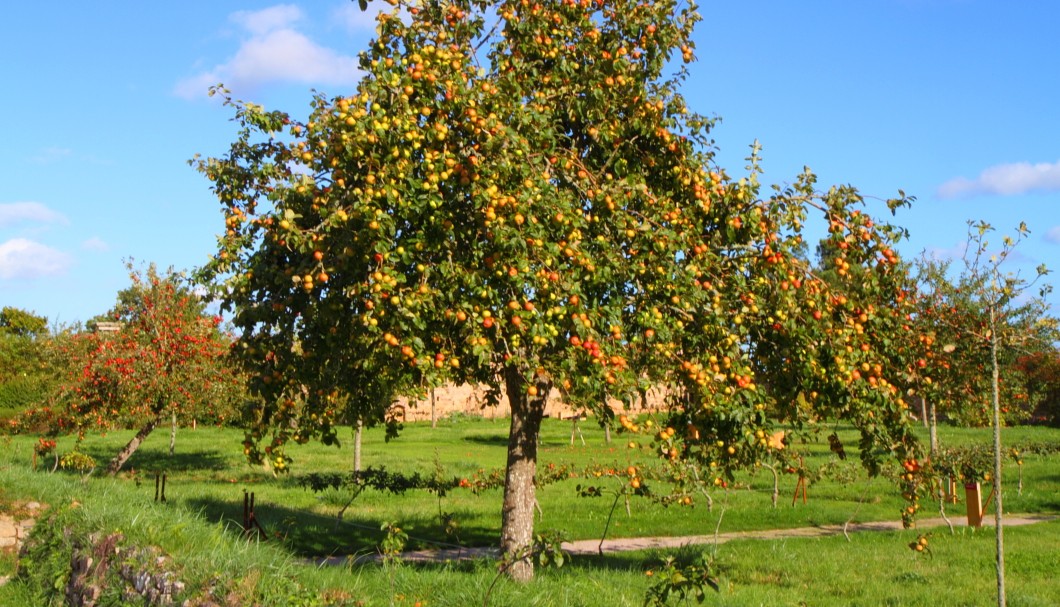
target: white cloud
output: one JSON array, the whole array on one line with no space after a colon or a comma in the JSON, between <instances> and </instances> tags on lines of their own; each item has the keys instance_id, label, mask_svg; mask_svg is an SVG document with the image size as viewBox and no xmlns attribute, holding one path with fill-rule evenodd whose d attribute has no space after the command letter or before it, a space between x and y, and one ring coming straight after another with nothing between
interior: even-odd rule
<instances>
[{"instance_id":1,"label":"white cloud","mask_svg":"<svg viewBox=\"0 0 1060 607\"><path fill-rule=\"evenodd\" d=\"M66 217L42 204L37 202L16 202L12 203L0 203L0 227L5 227L21 222L56 223L67 223Z\"/></svg>"},{"instance_id":2,"label":"white cloud","mask_svg":"<svg viewBox=\"0 0 1060 607\"><path fill-rule=\"evenodd\" d=\"M935 247L930 247L924 250L924 255L929 259L935 261L941 261L958 262L963 259L968 249L968 244L965 242L956 244L951 248Z\"/></svg>"},{"instance_id":3,"label":"white cloud","mask_svg":"<svg viewBox=\"0 0 1060 607\"><path fill-rule=\"evenodd\" d=\"M371 3L368 10L362 11L356 2L348 2L332 12L332 22L337 23L349 32L357 32L374 31L377 24L377 16L385 10L389 12L390 6L383 7L375 3ZM409 15L403 9L400 14L402 20L408 22Z\"/></svg>"},{"instance_id":4,"label":"white cloud","mask_svg":"<svg viewBox=\"0 0 1060 607\"><path fill-rule=\"evenodd\" d=\"M16 238L0 244L0 279L32 278L42 276L55 275L64 273L70 265L72 260L67 254L30 240L22 238Z\"/></svg>"},{"instance_id":5,"label":"white cloud","mask_svg":"<svg viewBox=\"0 0 1060 607\"><path fill-rule=\"evenodd\" d=\"M279 29L284 29L303 18L303 12L295 5L278 5L258 11L239 11L230 15L229 19L255 35L263 35Z\"/></svg>"},{"instance_id":6,"label":"white cloud","mask_svg":"<svg viewBox=\"0 0 1060 607\"><path fill-rule=\"evenodd\" d=\"M247 31L249 37L243 40L240 47L228 61L180 82L175 87L175 94L187 98L197 98L206 94L209 86L222 83L231 90L251 89L264 84L289 82L310 85L350 85L356 83L361 77L357 59L319 45L292 26L303 18L301 11L296 7L289 5L279 5L259 11L244 11L233 14L231 19Z\"/></svg>"},{"instance_id":7,"label":"white cloud","mask_svg":"<svg viewBox=\"0 0 1060 607\"><path fill-rule=\"evenodd\" d=\"M367 10L362 11L356 2L351 2L346 3L333 11L331 22L336 23L348 32L354 34L373 33L377 31L379 16L384 13L391 15L396 14L398 19L406 25L411 25L413 17L408 11L406 6L402 6L396 9L389 5L371 1Z\"/></svg>"},{"instance_id":8,"label":"white cloud","mask_svg":"<svg viewBox=\"0 0 1060 607\"><path fill-rule=\"evenodd\" d=\"M1055 163L1039 163L1033 164L1026 162L997 165L986 169L975 179L960 177L948 181L940 186L937 193L940 198L948 198L969 197L979 195L1016 195L1036 191L1060 191L1060 160Z\"/></svg>"},{"instance_id":9,"label":"white cloud","mask_svg":"<svg viewBox=\"0 0 1060 607\"><path fill-rule=\"evenodd\" d=\"M99 237L92 237L82 243L82 248L89 251L94 251L101 252L109 250L109 245Z\"/></svg>"},{"instance_id":10,"label":"white cloud","mask_svg":"<svg viewBox=\"0 0 1060 607\"><path fill-rule=\"evenodd\" d=\"M40 164L50 164L59 161L72 155L72 150L67 148L55 147L54 146L42 149L37 155L31 157L31 161Z\"/></svg>"}]
</instances>

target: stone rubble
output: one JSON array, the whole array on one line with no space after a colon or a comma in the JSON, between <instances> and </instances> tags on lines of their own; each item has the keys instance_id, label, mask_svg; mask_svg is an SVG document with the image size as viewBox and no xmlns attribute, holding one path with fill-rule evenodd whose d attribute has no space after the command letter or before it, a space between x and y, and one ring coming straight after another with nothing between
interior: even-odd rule
<instances>
[{"instance_id":1,"label":"stone rubble","mask_svg":"<svg viewBox=\"0 0 1060 607\"><path fill-rule=\"evenodd\" d=\"M13 516L9 514L0 514L0 550L9 550L16 551L20 550L23 542L35 523L37 515L42 507L38 502L29 502L15 509L20 513L24 512L25 516Z\"/></svg>"}]
</instances>

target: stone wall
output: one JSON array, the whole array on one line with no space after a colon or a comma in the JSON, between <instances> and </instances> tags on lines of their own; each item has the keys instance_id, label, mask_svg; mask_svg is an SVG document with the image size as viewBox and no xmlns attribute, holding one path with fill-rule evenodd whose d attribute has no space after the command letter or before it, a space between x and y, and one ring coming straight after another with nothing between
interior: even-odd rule
<instances>
[{"instance_id":1,"label":"stone wall","mask_svg":"<svg viewBox=\"0 0 1060 607\"><path fill-rule=\"evenodd\" d=\"M0 550L11 550L16 551L20 550L24 540L35 523L36 517L42 507L38 502L30 502L15 508L16 514L0 514Z\"/></svg>"},{"instance_id":2,"label":"stone wall","mask_svg":"<svg viewBox=\"0 0 1060 607\"><path fill-rule=\"evenodd\" d=\"M96 607L104 591L117 585L121 587L122 604L140 604L156 607L175 605L175 598L186 588L182 581L177 580L172 572L169 558L163 555L157 547L140 548L122 546L124 538L120 533L108 534L92 534L87 544L75 550L71 560L72 572L65 590L66 604L75 607Z\"/></svg>"},{"instance_id":3,"label":"stone wall","mask_svg":"<svg viewBox=\"0 0 1060 607\"><path fill-rule=\"evenodd\" d=\"M448 385L434 390L434 414L439 420L453 413L488 417L486 418L505 417L511 413L507 398L502 392L500 403L496 406L486 406L486 388L479 386L461 385ZM398 405L403 408L406 421L431 420L432 401L429 395L427 399L416 401L401 400ZM550 394L546 406L546 416L554 418L566 419L583 412L570 407L563 399L560 392L554 389ZM664 393L657 390L648 391L646 403L636 403L634 411L656 411L662 409L665 403ZM613 399L608 404L617 414L625 410L620 400Z\"/></svg>"},{"instance_id":4,"label":"stone wall","mask_svg":"<svg viewBox=\"0 0 1060 607\"><path fill-rule=\"evenodd\" d=\"M184 589L184 584L173 576L171 561L156 547L124 547L122 534L91 534L86 538L75 538L69 529L50 528L42 524L41 531L58 534L74 543L69 563L70 575L62 593L65 605L76 607L95 607L106 590L119 590L124 604L139 604L155 607L175 605L175 599ZM37 517L41 516L47 508L36 502L8 506L14 514L0 514L0 550L19 552L22 561L30 557L24 550L34 551L34 536L29 535L35 526ZM0 585L8 583L10 578L0 578Z\"/></svg>"},{"instance_id":5,"label":"stone wall","mask_svg":"<svg viewBox=\"0 0 1060 607\"><path fill-rule=\"evenodd\" d=\"M36 518L42 507L38 502L30 502L12 508L15 514L0 513L0 551L9 552L19 552L35 523ZM9 581L7 577L0 577L0 586Z\"/></svg>"}]
</instances>

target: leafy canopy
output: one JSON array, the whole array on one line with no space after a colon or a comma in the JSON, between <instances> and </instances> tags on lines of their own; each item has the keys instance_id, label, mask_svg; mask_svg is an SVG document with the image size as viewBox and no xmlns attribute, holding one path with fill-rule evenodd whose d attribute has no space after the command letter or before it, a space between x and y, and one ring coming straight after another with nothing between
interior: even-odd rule
<instances>
[{"instance_id":1,"label":"leafy canopy","mask_svg":"<svg viewBox=\"0 0 1060 607\"><path fill-rule=\"evenodd\" d=\"M688 430L670 438L674 460L692 460L724 472L771 455L767 434L781 422L808 429L825 419L846 419L861 429L863 460L874 470L886 453L910 458L916 451L888 356L889 338L907 312L908 277L893 248L903 231L869 217L857 189L847 186L820 191L809 169L787 187L762 188L756 146L746 175L736 178L714 163L710 120L691 111L678 91L686 72L673 60L693 61L692 27L700 19L693 3L576 0L517 2L397 2L394 11L379 15L378 36L361 56L362 80L349 95L316 97L307 120L226 97L242 130L226 157L199 159L195 165L212 182L226 218L216 257L199 273L233 314L241 335L239 351L265 403L247 444L252 458L263 458L256 444L270 434L270 462L285 467L289 440L333 439L342 401L370 418L379 416L393 394L413 394L444 381L485 383L512 399L537 398L554 385L574 404L611 416L604 397L626 399L651 386L665 387L673 396L674 425ZM804 229L811 220L825 222L835 280L826 280L805 259ZM902 194L887 203L892 211L910 201Z\"/></svg>"}]
</instances>

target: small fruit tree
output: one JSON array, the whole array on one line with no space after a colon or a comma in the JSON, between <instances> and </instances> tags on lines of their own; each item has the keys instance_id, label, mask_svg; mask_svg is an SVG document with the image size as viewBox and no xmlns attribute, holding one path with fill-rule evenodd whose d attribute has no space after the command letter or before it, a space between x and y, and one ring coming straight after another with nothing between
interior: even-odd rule
<instances>
[{"instance_id":1,"label":"small fruit tree","mask_svg":"<svg viewBox=\"0 0 1060 607\"><path fill-rule=\"evenodd\" d=\"M690 111L678 90L686 72L677 60L692 61L691 31L698 18L694 4L598 0L397 2L394 11L379 15L378 36L361 56L362 82L347 96L317 96L307 120L228 98L242 131L226 156L196 161L221 202L226 221L216 257L200 273L235 316L243 359L256 371L255 389L265 397L258 424L248 438L248 454L261 459L257 443L271 433L266 452L276 467L286 466L288 440L334 439L334 419L344 394L361 419L377 415L379 401L445 381L482 383L507 396L512 412L500 543L516 579L530 578L537 440L547 395L556 387L574 403L607 415L605 396L627 397L656 383L675 386L687 423L704 429L685 455L724 453L733 466L751 460L745 435L765 426L767 404L797 419L809 418L794 397L862 421L868 453L901 419L891 387L874 379L851 393L851 375L869 355L844 343L887 317L900 272L893 272L895 231L860 212L861 198L851 187L818 193L808 170L795 185L760 198L757 166L744 178L733 178L713 163L709 120ZM859 295L846 295L817 279L801 259L802 229L810 211L825 219L840 254L834 257L844 276L851 267L867 267Z\"/></svg>"},{"instance_id":2,"label":"small fruit tree","mask_svg":"<svg viewBox=\"0 0 1060 607\"><path fill-rule=\"evenodd\" d=\"M922 258L917 264L917 278L920 285L916 313L911 323L916 327L909 335L919 338L922 352L917 361L918 391L932 403L939 405L950 421L962 425L985 426L990 424L992 414L990 381L992 365L989 348L984 347L983 336L990 331L990 308L980 295L988 289L989 276L972 274L966 271L954 277L950 262ZM1026 362L1039 354L1046 357L1054 353L1052 329L1043 300L1026 297L1022 300L1006 302L1003 315L997 319L1005 333L1022 336L1018 343L1004 346L999 352L1000 388L1004 395L1003 418L1009 422L1020 421L1027 418L1041 398L1041 393Z\"/></svg>"},{"instance_id":3,"label":"small fruit tree","mask_svg":"<svg viewBox=\"0 0 1060 607\"><path fill-rule=\"evenodd\" d=\"M116 332L87 331L57 338L55 344L63 375L60 380L54 406L41 407L27 413L28 417L47 421L54 434L75 432L80 436L93 429L103 430L133 426L139 431L112 459L107 468L108 473L115 474L161 421L172 414L185 420L209 412L235 381L235 376L227 370L224 361L229 345L218 329L219 317L204 314L204 303L172 271L160 276L153 266L143 272L130 268L131 286L120 293L115 307L105 318L121 325Z\"/></svg>"},{"instance_id":4,"label":"small fruit tree","mask_svg":"<svg viewBox=\"0 0 1060 607\"><path fill-rule=\"evenodd\" d=\"M1001 367L1006 352L1023 348L1041 349L1043 345L1055 343L1057 337L1057 319L1044 315L1048 307L1043 298L1052 288L1048 285L1040 286L1037 298L1028 293L1048 271L1044 265L1039 266L1034 277L1029 279L1003 270L1002 265L1012 254L1020 242L1029 235L1029 228L1021 221L1014 236L1003 236L1000 248L992 248L988 240L995 228L984 222L969 222L969 239L960 283L964 289L966 300L983 313L984 321L977 325L959 327L965 340L975 343L988 352L990 422L993 428L993 488L995 499L995 519L997 602L1000 607L1006 606L1003 530L1002 469L1003 456L1001 434L1002 414Z\"/></svg>"}]
</instances>

